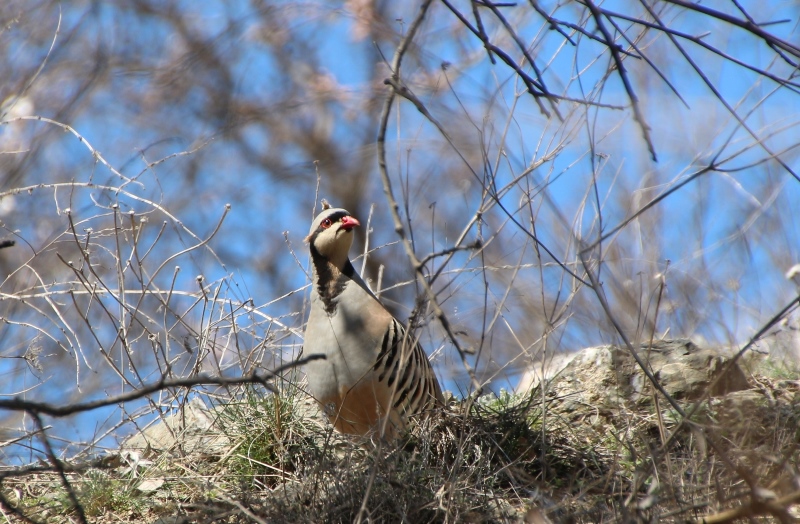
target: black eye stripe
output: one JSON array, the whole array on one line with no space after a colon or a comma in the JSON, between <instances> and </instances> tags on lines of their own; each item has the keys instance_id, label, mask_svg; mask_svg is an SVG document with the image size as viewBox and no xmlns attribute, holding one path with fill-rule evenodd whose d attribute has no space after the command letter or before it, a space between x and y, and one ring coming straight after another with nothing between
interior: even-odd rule
<instances>
[{"instance_id":1,"label":"black eye stripe","mask_svg":"<svg viewBox=\"0 0 800 524\"><path fill-rule=\"evenodd\" d=\"M322 225L325 219L329 219L333 223L337 222L346 216L350 216L348 212L342 211L338 211L340 212L333 213L329 215L322 219L317 231L325 229Z\"/></svg>"}]
</instances>

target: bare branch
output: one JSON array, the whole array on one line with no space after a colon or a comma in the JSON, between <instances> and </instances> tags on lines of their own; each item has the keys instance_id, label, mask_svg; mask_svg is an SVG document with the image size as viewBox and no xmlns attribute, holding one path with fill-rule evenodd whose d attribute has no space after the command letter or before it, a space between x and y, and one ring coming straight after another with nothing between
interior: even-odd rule
<instances>
[{"instance_id":1,"label":"bare branch","mask_svg":"<svg viewBox=\"0 0 800 524\"><path fill-rule=\"evenodd\" d=\"M616 70L628 95L633 111L635 119L638 123L644 139L648 146L653 161L657 161L657 157L650 133L650 127L645 120L640 106L638 97L635 92L630 82L617 45L614 38L605 26L601 12L592 0L582 0L582 3L589 8L598 28L604 36L608 48L616 66Z\"/></svg>"},{"instance_id":2,"label":"bare branch","mask_svg":"<svg viewBox=\"0 0 800 524\"><path fill-rule=\"evenodd\" d=\"M276 376L290 369L304 365L312 360L325 359L324 355L315 354L306 356L281 366L272 371L265 373L254 372L248 375L240 377L215 377L204 375L196 375L192 377L173 379L164 379L152 384L140 387L133 391L105 399L61 406L57 406L49 403L30 401L18 398L7 399L0 399L0 409L23 411L55 417L63 417L104 407L111 406L139 399L160 391L173 388L190 388L203 385L230 386L248 384L259 384L272 389L270 382Z\"/></svg>"},{"instance_id":3,"label":"bare branch","mask_svg":"<svg viewBox=\"0 0 800 524\"><path fill-rule=\"evenodd\" d=\"M394 196L387 167L385 142L389 118L396 91L394 87L386 97L381 115L377 142L378 146L378 162L385 195L389 204L396 232L399 236L420 283L423 287L433 310L434 314L461 358L462 364L469 375L474 390L479 393L482 387L476 378L474 370L467 360L467 353L462 347L451 327L448 319L439 305L435 293L422 272L423 267L416 255L410 242L405 234L405 230L399 212L399 206ZM408 32L396 50L391 66L392 76L386 83L399 85L400 66L404 55L423 20L432 0L427 0L422 3L419 13L410 26Z\"/></svg>"}]
</instances>

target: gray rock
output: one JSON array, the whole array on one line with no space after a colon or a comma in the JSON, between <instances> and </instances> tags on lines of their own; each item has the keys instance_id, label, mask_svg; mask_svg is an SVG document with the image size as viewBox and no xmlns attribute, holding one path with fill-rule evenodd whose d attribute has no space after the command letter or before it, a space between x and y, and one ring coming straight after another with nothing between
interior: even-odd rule
<instances>
[{"instance_id":1,"label":"gray rock","mask_svg":"<svg viewBox=\"0 0 800 524\"><path fill-rule=\"evenodd\" d=\"M224 454L231 446L229 439L218 426L218 415L215 409L210 409L198 398L193 398L184 407L173 414L165 416L148 427L128 438L121 447L121 452L133 452L142 457L147 457L154 453L169 451L178 452L182 454L198 453L203 454Z\"/></svg>"},{"instance_id":2,"label":"gray rock","mask_svg":"<svg viewBox=\"0 0 800 524\"><path fill-rule=\"evenodd\" d=\"M615 411L622 405L641 405L652 403L654 388L627 348L608 345L583 349L566 362L562 370L553 373L553 377L547 384L548 395L559 400L562 411L591 409L601 413ZM644 344L637 348L637 353L669 395L677 400L688 401L696 400L707 394L714 397L750 388L747 378L741 368L728 357L713 350L700 348L689 340L679 339L654 342L651 348ZM537 381L529 381L535 386Z\"/></svg>"}]
</instances>

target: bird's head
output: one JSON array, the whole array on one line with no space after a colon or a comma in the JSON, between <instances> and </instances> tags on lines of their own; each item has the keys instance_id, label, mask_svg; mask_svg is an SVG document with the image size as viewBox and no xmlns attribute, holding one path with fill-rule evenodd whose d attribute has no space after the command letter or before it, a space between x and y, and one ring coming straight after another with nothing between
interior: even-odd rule
<instances>
[{"instance_id":1,"label":"bird's head","mask_svg":"<svg viewBox=\"0 0 800 524\"><path fill-rule=\"evenodd\" d=\"M360 225L360 222L345 209L324 207L322 212L312 222L309 234L305 240L310 245L310 249L314 250L338 268L343 268L348 258L348 253L353 241L353 228Z\"/></svg>"}]
</instances>

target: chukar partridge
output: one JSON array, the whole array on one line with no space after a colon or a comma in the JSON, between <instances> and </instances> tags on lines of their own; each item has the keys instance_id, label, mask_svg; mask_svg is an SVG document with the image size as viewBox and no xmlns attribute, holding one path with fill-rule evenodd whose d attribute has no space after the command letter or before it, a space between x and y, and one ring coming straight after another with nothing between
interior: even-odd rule
<instances>
[{"instance_id":1,"label":"chukar partridge","mask_svg":"<svg viewBox=\"0 0 800 524\"><path fill-rule=\"evenodd\" d=\"M384 307L355 270L348 257L353 238L353 228L361 224L348 211L323 203L323 210L313 221L306 241L309 245L313 269L310 313L304 337L303 355L323 354L326 358L312 361L305 366L310 390L336 429L344 433L365 435L373 431L390 440L405 428L408 417L444 404L441 389L423 348Z\"/></svg>"}]
</instances>

